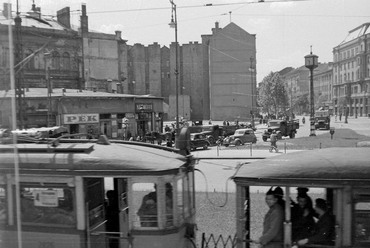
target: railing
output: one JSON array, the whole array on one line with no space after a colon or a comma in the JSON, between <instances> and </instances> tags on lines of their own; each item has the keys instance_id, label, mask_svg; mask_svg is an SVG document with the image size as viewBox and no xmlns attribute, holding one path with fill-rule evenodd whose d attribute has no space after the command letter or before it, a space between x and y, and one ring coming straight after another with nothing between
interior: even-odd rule
<instances>
[{"instance_id":1,"label":"railing","mask_svg":"<svg viewBox=\"0 0 370 248\"><path fill-rule=\"evenodd\" d=\"M235 248L237 244L237 239L236 235L232 236L230 235L225 238L221 235L218 236L218 237L212 234L207 238L205 233L202 233L202 235L201 248Z\"/></svg>"}]
</instances>

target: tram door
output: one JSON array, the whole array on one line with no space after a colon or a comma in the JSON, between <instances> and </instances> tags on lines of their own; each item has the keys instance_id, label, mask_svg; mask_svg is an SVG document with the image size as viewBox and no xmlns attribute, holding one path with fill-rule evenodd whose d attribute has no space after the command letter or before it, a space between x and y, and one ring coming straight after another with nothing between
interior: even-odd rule
<instances>
[{"instance_id":1,"label":"tram door","mask_svg":"<svg viewBox=\"0 0 370 248\"><path fill-rule=\"evenodd\" d=\"M129 227L128 216L127 179L118 178L114 178L113 182L107 188L107 184L104 178L86 178L84 183L86 195L85 199L86 205L87 217L88 247L95 248L129 248L129 242L128 235Z\"/></svg>"},{"instance_id":2,"label":"tram door","mask_svg":"<svg viewBox=\"0 0 370 248\"><path fill-rule=\"evenodd\" d=\"M120 242L119 248L126 248L131 247L130 245L129 234L129 219L128 221L129 213L128 203L127 188L127 179L118 178L114 178L114 188L118 195L117 194L118 200L118 207L119 211L118 215L119 223L119 229L120 235L119 244Z\"/></svg>"}]
</instances>

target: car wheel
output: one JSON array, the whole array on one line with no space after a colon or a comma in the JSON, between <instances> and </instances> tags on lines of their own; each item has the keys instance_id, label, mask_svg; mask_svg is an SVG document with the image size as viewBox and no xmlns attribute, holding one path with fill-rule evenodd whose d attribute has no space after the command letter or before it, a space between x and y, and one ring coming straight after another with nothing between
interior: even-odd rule
<instances>
[{"instance_id":1,"label":"car wheel","mask_svg":"<svg viewBox=\"0 0 370 248\"><path fill-rule=\"evenodd\" d=\"M225 147L228 147L229 145L230 144L225 144Z\"/></svg>"},{"instance_id":2,"label":"car wheel","mask_svg":"<svg viewBox=\"0 0 370 248\"><path fill-rule=\"evenodd\" d=\"M265 143L267 141L267 137L265 136L262 137L262 138Z\"/></svg>"},{"instance_id":3,"label":"car wheel","mask_svg":"<svg viewBox=\"0 0 370 248\"><path fill-rule=\"evenodd\" d=\"M209 140L210 144L214 144L215 142L215 141L213 137L209 137L208 142Z\"/></svg>"},{"instance_id":4,"label":"car wheel","mask_svg":"<svg viewBox=\"0 0 370 248\"><path fill-rule=\"evenodd\" d=\"M208 145L206 144L203 148L204 150L208 149Z\"/></svg>"},{"instance_id":5,"label":"car wheel","mask_svg":"<svg viewBox=\"0 0 370 248\"><path fill-rule=\"evenodd\" d=\"M235 146L239 146L242 145L241 141L237 140L239 141L236 141Z\"/></svg>"}]
</instances>

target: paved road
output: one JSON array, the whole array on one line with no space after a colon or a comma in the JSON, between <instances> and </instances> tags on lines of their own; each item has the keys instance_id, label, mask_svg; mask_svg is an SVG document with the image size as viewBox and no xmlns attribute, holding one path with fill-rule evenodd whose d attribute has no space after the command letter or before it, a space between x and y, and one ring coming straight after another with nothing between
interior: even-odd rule
<instances>
[{"instance_id":1,"label":"paved road","mask_svg":"<svg viewBox=\"0 0 370 248\"><path fill-rule=\"evenodd\" d=\"M206 177L207 181L200 172L196 172L196 179L197 191L235 192L235 186L233 181L227 179L236 173L236 168L239 163L253 162L253 157L266 157L279 155L284 153L286 151L280 151L280 153L271 153L267 150L256 150L250 151L249 147L243 146L238 149L232 149L222 150L224 149L218 150L217 147L212 147L207 150L201 150L193 151L192 154L196 157L200 158L199 162L196 166L197 169L201 170ZM342 128L348 128L353 130L360 134L370 136L370 118L361 117L357 118L349 118L346 125L343 118L341 122L339 120L335 121L334 116L331 121L331 125L337 129ZM301 124L297 137L305 137L309 136L310 130L309 124L307 121L305 124ZM266 127L262 125L258 125L258 130L261 134ZM329 132L326 130L317 130L316 134L320 136L320 133ZM296 150L287 150L286 153L296 152ZM233 157L233 160L223 159L228 157ZM219 159L208 159L210 158L221 158ZM258 142L263 142L260 138ZM269 143L265 142L267 147ZM297 118L301 120L301 116Z\"/></svg>"}]
</instances>

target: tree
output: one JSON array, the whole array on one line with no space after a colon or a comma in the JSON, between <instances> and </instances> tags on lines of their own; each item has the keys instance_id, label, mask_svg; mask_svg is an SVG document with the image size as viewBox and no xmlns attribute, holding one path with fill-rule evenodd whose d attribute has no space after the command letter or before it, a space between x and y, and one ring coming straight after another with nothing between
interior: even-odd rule
<instances>
[{"instance_id":1,"label":"tree","mask_svg":"<svg viewBox=\"0 0 370 248\"><path fill-rule=\"evenodd\" d=\"M283 81L281 78L279 73L275 73L271 72L268 76L267 75L259 85L258 92L258 103L262 108L263 112L265 112L269 114L274 113L277 117L279 112L285 112L289 102L288 94Z\"/></svg>"},{"instance_id":2,"label":"tree","mask_svg":"<svg viewBox=\"0 0 370 248\"><path fill-rule=\"evenodd\" d=\"M298 97L298 99L296 103L298 105L300 113L307 112L308 114L309 110L309 106L308 93L304 94Z\"/></svg>"}]
</instances>

